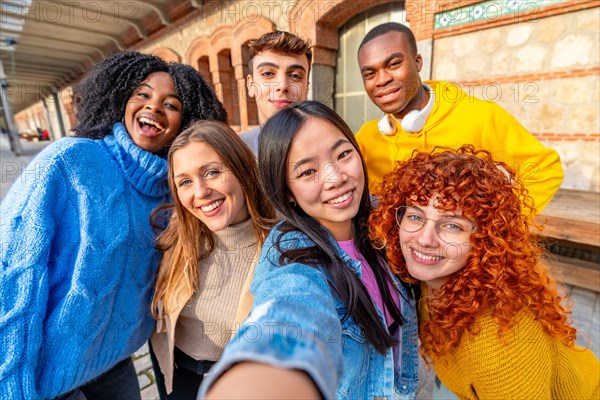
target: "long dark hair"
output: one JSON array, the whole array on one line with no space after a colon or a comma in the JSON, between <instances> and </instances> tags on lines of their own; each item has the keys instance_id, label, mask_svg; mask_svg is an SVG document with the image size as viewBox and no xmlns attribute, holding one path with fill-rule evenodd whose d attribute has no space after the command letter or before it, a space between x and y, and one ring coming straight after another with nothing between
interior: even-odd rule
<instances>
[{"instance_id":1,"label":"long dark hair","mask_svg":"<svg viewBox=\"0 0 600 400\"><path fill-rule=\"evenodd\" d=\"M328 230L315 219L307 214L299 207L293 207L289 201L291 194L288 185L287 163L290 146L297 132L312 118L318 118L334 125L344 134L359 154L358 146L350 129L340 116L328 107L316 101L308 101L295 104L279 112L266 122L259 137L259 161L261 182L276 209L285 217L285 221L281 226L281 232L276 244L282 253L279 261L281 265L298 262L313 266L323 266L327 272L330 286L334 292L347 307L346 319L350 315L361 328L366 338L378 352L383 353L397 342L377 316L375 308L366 288L352 270L346 267L344 262L337 253ZM384 252L374 248L368 236L368 219L372 208L367 184L368 180L363 160L364 179L365 184L357 214L352 220L353 233L356 246L374 272L385 306L399 326L404 321L392 298L388 283L391 279L382 262L386 259ZM299 231L307 235L316 245L308 248L283 250L281 243L283 236L290 231Z\"/></svg>"},{"instance_id":2,"label":"long dark hair","mask_svg":"<svg viewBox=\"0 0 600 400\"><path fill-rule=\"evenodd\" d=\"M75 130L77 136L98 139L110 134L112 126L123 118L127 102L134 91L147 76L155 72L167 72L173 79L177 96L181 99L183 107L182 111L180 132L184 130L190 123L196 120L212 119L227 122L227 114L223 106L210 87L204 80L199 72L189 65L177 63L168 63L155 56L132 51L125 51L108 57L95 64L81 82L74 86L74 99L76 111L77 123Z\"/></svg>"}]
</instances>

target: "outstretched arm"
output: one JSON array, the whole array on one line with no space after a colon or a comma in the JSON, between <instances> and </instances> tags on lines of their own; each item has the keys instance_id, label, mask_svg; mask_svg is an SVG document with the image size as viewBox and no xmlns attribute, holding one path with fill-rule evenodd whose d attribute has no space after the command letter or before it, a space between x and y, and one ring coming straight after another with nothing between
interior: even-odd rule
<instances>
[{"instance_id":1,"label":"outstretched arm","mask_svg":"<svg viewBox=\"0 0 600 400\"><path fill-rule=\"evenodd\" d=\"M277 265L279 253L267 250L274 245L268 240L263 249L263 254L256 270L252 291L254 295L254 305L251 313L226 347L222 357L204 381L198 398L202 398L210 387L212 397L237 398L241 392L248 398L260 398L270 395L280 398L296 398L301 392L310 398L320 397L335 398L338 385L341 380L344 368L341 341L341 323L325 275L317 268L297 263L281 266ZM290 391L285 381L301 384L302 392ZM268 388L262 383L266 380L275 386Z\"/></svg>"},{"instance_id":2,"label":"outstretched arm","mask_svg":"<svg viewBox=\"0 0 600 400\"><path fill-rule=\"evenodd\" d=\"M301 399L305 400L322 398L312 379L304 372L300 370L286 369L267 364L248 362L244 362L234 366L224 374L213 386L206 396L206 400L221 399L245 399L249 400L258 399Z\"/></svg>"}]
</instances>

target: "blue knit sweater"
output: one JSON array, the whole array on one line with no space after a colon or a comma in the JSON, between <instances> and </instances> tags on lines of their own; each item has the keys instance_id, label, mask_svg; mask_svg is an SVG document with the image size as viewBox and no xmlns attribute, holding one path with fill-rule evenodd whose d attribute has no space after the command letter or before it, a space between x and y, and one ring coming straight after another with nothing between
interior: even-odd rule
<instances>
[{"instance_id":1,"label":"blue knit sweater","mask_svg":"<svg viewBox=\"0 0 600 400\"><path fill-rule=\"evenodd\" d=\"M155 325L149 309L159 256L153 247L153 235L149 222L150 212L168 199L167 164L165 160L141 149L132 142L122 123L113 126L113 133L100 140L65 138L49 146L37 156L14 184L1 205L0 253L2 262L0 274L0 399L38 399L51 398L85 384L137 350L149 337Z\"/></svg>"}]
</instances>

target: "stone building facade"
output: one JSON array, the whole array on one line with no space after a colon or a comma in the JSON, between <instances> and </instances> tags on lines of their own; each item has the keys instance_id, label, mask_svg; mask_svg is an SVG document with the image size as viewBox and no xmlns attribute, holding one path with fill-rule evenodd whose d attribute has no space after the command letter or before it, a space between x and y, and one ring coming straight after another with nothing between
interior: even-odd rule
<instances>
[{"instance_id":1,"label":"stone building facade","mask_svg":"<svg viewBox=\"0 0 600 400\"><path fill-rule=\"evenodd\" d=\"M198 69L213 86L229 113L230 124L240 133L258 123L256 104L246 96L245 82L248 60L248 41L274 29L290 31L310 40L314 46L314 57L310 79L310 98L324 102L335 108L355 130L366 120L380 116L364 93L356 59L357 45L368 30L381 22L395 21L407 24L415 33L425 64L421 74L423 79L441 79L457 83L466 91L486 100L497 102L511 113L545 145L554 148L560 153L565 171L563 187L600 192L600 48L600 0L412 0L400 1L378 0L246 0L223 2L207 2L176 22L129 48L155 54L165 59L187 63ZM68 130L76 123L69 87L58 94L15 115L18 127L41 126L55 133Z\"/></svg>"}]
</instances>

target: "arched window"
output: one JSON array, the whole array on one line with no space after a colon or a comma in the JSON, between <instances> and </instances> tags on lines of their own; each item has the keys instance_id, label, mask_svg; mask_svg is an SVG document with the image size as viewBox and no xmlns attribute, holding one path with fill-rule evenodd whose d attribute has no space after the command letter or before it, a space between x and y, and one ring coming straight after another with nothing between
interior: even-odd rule
<instances>
[{"instance_id":1,"label":"arched window","mask_svg":"<svg viewBox=\"0 0 600 400\"><path fill-rule=\"evenodd\" d=\"M197 61L198 66L197 68L207 84L214 89L214 86L211 72L210 71L209 58L206 54L205 56L201 56Z\"/></svg>"},{"instance_id":2,"label":"arched window","mask_svg":"<svg viewBox=\"0 0 600 400\"><path fill-rule=\"evenodd\" d=\"M239 127L240 123L240 116L239 111L237 83L234 75L234 71L232 66L231 53L230 49L224 49L218 53L218 67L221 87L222 99L223 104L228 114L229 124Z\"/></svg>"},{"instance_id":3,"label":"arched window","mask_svg":"<svg viewBox=\"0 0 600 400\"><path fill-rule=\"evenodd\" d=\"M250 98L247 93L247 89L244 87L242 92L245 96L247 106L248 124L250 126L256 126L259 124L258 119L258 114L256 102L255 98ZM249 51L248 41L242 45L241 49L242 55L242 61L244 81L244 86L246 76L250 73L248 65L249 61Z\"/></svg>"}]
</instances>

